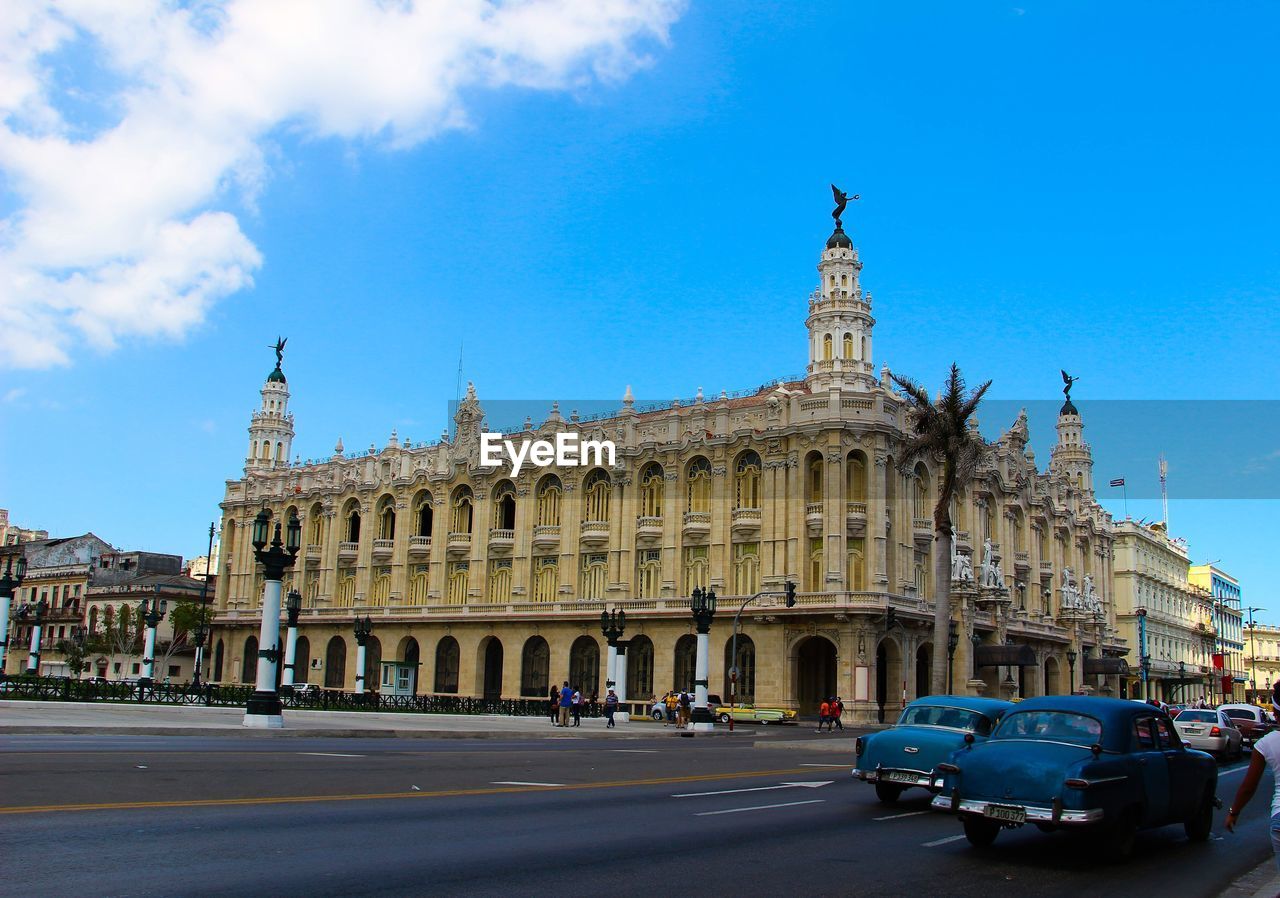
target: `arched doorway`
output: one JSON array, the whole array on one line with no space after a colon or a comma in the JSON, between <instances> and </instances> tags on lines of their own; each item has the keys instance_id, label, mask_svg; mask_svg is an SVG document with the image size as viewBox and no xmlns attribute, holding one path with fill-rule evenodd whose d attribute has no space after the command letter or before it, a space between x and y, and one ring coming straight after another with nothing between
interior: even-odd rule
<instances>
[{"instance_id":1,"label":"arched doorway","mask_svg":"<svg viewBox=\"0 0 1280 898\"><path fill-rule=\"evenodd\" d=\"M902 701L902 657L897 644L891 639L886 637L878 644L876 652L876 691L877 715L879 722L884 723L889 716L889 708L900 708Z\"/></svg>"},{"instance_id":2,"label":"arched doorway","mask_svg":"<svg viewBox=\"0 0 1280 898\"><path fill-rule=\"evenodd\" d=\"M915 671L916 685L915 698L921 698L931 694L932 653L930 644L920 645L916 652L915 663Z\"/></svg>"},{"instance_id":3,"label":"arched doorway","mask_svg":"<svg viewBox=\"0 0 1280 898\"><path fill-rule=\"evenodd\" d=\"M326 651L324 679L325 688L343 690L345 685L346 643L342 636L334 636L329 640Z\"/></svg>"},{"instance_id":4,"label":"arched doorway","mask_svg":"<svg viewBox=\"0 0 1280 898\"><path fill-rule=\"evenodd\" d=\"M626 652L627 666L626 696L629 701L647 700L653 698L653 678L654 646L649 637L642 635L631 638Z\"/></svg>"},{"instance_id":5,"label":"arched doorway","mask_svg":"<svg viewBox=\"0 0 1280 898\"><path fill-rule=\"evenodd\" d=\"M310 662L310 654L309 641L306 636L299 636L295 647L294 674L293 681L296 686L308 682Z\"/></svg>"},{"instance_id":6,"label":"arched doorway","mask_svg":"<svg viewBox=\"0 0 1280 898\"><path fill-rule=\"evenodd\" d=\"M1049 655L1045 658L1044 669L1044 695L1059 695L1064 694L1060 665L1055 656Z\"/></svg>"},{"instance_id":7,"label":"arched doorway","mask_svg":"<svg viewBox=\"0 0 1280 898\"><path fill-rule=\"evenodd\" d=\"M411 694L417 695L418 680L421 663L420 658L420 648L416 638L409 637L404 641L401 654L403 663L411 668L410 674L411 680Z\"/></svg>"},{"instance_id":8,"label":"arched doorway","mask_svg":"<svg viewBox=\"0 0 1280 898\"><path fill-rule=\"evenodd\" d=\"M674 680L672 688L678 691L693 693L696 674L696 637L691 634L685 634L679 638L676 644L674 654Z\"/></svg>"},{"instance_id":9,"label":"arched doorway","mask_svg":"<svg viewBox=\"0 0 1280 898\"><path fill-rule=\"evenodd\" d=\"M225 648L223 640L219 639L216 645L214 653L214 670L213 681L216 683L222 683L223 675Z\"/></svg>"},{"instance_id":10,"label":"arched doorway","mask_svg":"<svg viewBox=\"0 0 1280 898\"><path fill-rule=\"evenodd\" d=\"M754 683L756 651L753 640L749 636L739 633L737 640L737 658L733 658L733 637L726 640L724 655L725 659L725 679L723 696L728 697L732 695L735 702L748 703L754 702ZM730 677L730 671L735 665L738 670L735 689Z\"/></svg>"},{"instance_id":11,"label":"arched doorway","mask_svg":"<svg viewBox=\"0 0 1280 898\"><path fill-rule=\"evenodd\" d=\"M370 635L367 639L366 644L364 678L365 690L369 692L377 692L380 687L380 679L382 652L380 640L375 636Z\"/></svg>"},{"instance_id":12,"label":"arched doorway","mask_svg":"<svg viewBox=\"0 0 1280 898\"><path fill-rule=\"evenodd\" d=\"M543 698L549 693L549 671L550 651L546 640L540 636L533 636L526 641L522 651L521 676L521 696Z\"/></svg>"},{"instance_id":13,"label":"arched doorway","mask_svg":"<svg viewBox=\"0 0 1280 898\"><path fill-rule=\"evenodd\" d=\"M823 700L836 695L837 648L830 640L820 636L808 636L798 646L796 652L796 684L795 695L801 714L816 714L819 706Z\"/></svg>"},{"instance_id":14,"label":"arched doorway","mask_svg":"<svg viewBox=\"0 0 1280 898\"><path fill-rule=\"evenodd\" d=\"M256 684L256 674L258 655L258 642L257 637L251 635L245 640L242 659L241 683L248 684Z\"/></svg>"},{"instance_id":15,"label":"arched doorway","mask_svg":"<svg viewBox=\"0 0 1280 898\"><path fill-rule=\"evenodd\" d=\"M449 694L456 694L459 690L459 679L460 647L455 637L445 636L437 643L433 689L434 693Z\"/></svg>"},{"instance_id":16,"label":"arched doorway","mask_svg":"<svg viewBox=\"0 0 1280 898\"><path fill-rule=\"evenodd\" d=\"M571 646L569 670L569 678L571 686L580 691L585 700L597 700L599 696L599 680L600 658L599 644L593 637L584 635L577 638Z\"/></svg>"},{"instance_id":17,"label":"arched doorway","mask_svg":"<svg viewBox=\"0 0 1280 898\"><path fill-rule=\"evenodd\" d=\"M484 700L497 700L501 698L502 688L503 660L503 647L501 642L497 637L489 636L482 641L478 651L480 663L479 667L480 677L479 690Z\"/></svg>"}]
</instances>

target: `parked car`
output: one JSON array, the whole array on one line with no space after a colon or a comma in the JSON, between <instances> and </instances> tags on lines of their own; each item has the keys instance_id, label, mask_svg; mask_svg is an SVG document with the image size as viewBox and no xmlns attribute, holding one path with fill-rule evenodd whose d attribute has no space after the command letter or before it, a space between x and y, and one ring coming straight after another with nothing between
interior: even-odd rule
<instances>
[{"instance_id":1,"label":"parked car","mask_svg":"<svg viewBox=\"0 0 1280 898\"><path fill-rule=\"evenodd\" d=\"M1237 704L1230 703L1220 705L1218 709L1222 711L1236 723L1237 728L1241 731L1245 745L1251 745L1268 733L1275 729L1274 724L1262 708L1251 704Z\"/></svg>"},{"instance_id":2,"label":"parked car","mask_svg":"<svg viewBox=\"0 0 1280 898\"><path fill-rule=\"evenodd\" d=\"M991 733L996 723L1014 704L1002 700L954 696L930 696L912 702L904 709L895 727L855 739L855 767L852 772L855 778L875 785L877 797L884 803L895 803L906 788L917 786L936 791L936 766L971 741L985 740Z\"/></svg>"},{"instance_id":3,"label":"parked car","mask_svg":"<svg viewBox=\"0 0 1280 898\"><path fill-rule=\"evenodd\" d=\"M650 710L650 715L653 720L660 721L666 719L665 695L656 699L652 704ZM719 695L708 694L708 707L713 710L724 703ZM694 693L690 692L691 701L694 697Z\"/></svg>"},{"instance_id":4,"label":"parked car","mask_svg":"<svg viewBox=\"0 0 1280 898\"><path fill-rule=\"evenodd\" d=\"M1131 854L1137 831L1181 822L1192 841L1207 841L1211 830L1218 774L1217 763L1206 753L1185 747L1169 717L1157 708L1124 700L1083 696L1047 696L1025 700L1003 717L988 741L968 745L937 766L944 779L932 806L959 815L968 842L981 849L990 846L1002 830L1033 823L1046 832L1062 828L1093 830L1105 837L1100 841L1106 853L1117 858Z\"/></svg>"},{"instance_id":5,"label":"parked car","mask_svg":"<svg viewBox=\"0 0 1280 898\"><path fill-rule=\"evenodd\" d=\"M758 707L753 704L747 703L734 705L732 709L727 706L719 706L715 708L714 713L717 719L723 723L728 723L731 718L736 722L753 722L762 724L775 723L793 724L797 723L797 711L788 709L764 707Z\"/></svg>"},{"instance_id":6,"label":"parked car","mask_svg":"<svg viewBox=\"0 0 1280 898\"><path fill-rule=\"evenodd\" d=\"M304 696L313 695L318 695L322 691L320 685L313 683L302 683L298 684L294 684L292 688L295 694Z\"/></svg>"},{"instance_id":7,"label":"parked car","mask_svg":"<svg viewBox=\"0 0 1280 898\"><path fill-rule=\"evenodd\" d=\"M1185 709L1174 721L1174 726L1182 740L1188 747L1208 752L1221 760L1237 759L1243 754L1243 736L1232 719L1224 711L1213 709Z\"/></svg>"}]
</instances>

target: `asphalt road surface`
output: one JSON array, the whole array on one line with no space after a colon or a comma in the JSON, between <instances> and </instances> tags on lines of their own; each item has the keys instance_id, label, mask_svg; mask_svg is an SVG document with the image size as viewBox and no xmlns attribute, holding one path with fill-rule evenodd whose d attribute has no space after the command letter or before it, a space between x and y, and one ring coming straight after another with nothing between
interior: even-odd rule
<instances>
[{"instance_id":1,"label":"asphalt road surface","mask_svg":"<svg viewBox=\"0 0 1280 898\"><path fill-rule=\"evenodd\" d=\"M664 735L546 740L269 739L135 736L0 736L0 895L537 895L666 894L692 889L713 894L774 895L801 889L807 895L1078 896L1104 894L1211 896L1268 857L1268 776L1234 836L1222 830L1222 811L1209 844L1189 844L1179 825L1141 834L1133 860L1115 865L1095 859L1091 842L1068 833L1042 834L1032 826L1002 833L993 850L971 850L955 818L928 811L925 793L911 789L897 807L879 804L870 787L851 781L845 754L801 748L754 748L746 741ZM1244 771L1237 763L1223 768L1219 795L1229 803Z\"/></svg>"}]
</instances>

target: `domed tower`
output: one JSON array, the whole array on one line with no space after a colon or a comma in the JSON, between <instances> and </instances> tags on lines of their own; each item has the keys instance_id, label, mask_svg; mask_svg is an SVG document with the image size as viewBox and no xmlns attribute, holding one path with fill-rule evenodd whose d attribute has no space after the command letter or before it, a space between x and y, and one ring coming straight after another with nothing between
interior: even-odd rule
<instances>
[{"instance_id":1,"label":"domed tower","mask_svg":"<svg viewBox=\"0 0 1280 898\"><path fill-rule=\"evenodd\" d=\"M872 338L871 293L864 296L858 281L862 265L852 241L843 230L840 216L848 197L832 187L836 194L835 229L827 241L818 266L820 281L819 288L810 295L807 325L809 337L809 359L806 380L811 390L846 389L870 391L876 383L872 367Z\"/></svg>"},{"instance_id":2,"label":"domed tower","mask_svg":"<svg viewBox=\"0 0 1280 898\"><path fill-rule=\"evenodd\" d=\"M1063 371L1064 381L1067 385L1064 391L1066 398L1061 408L1056 426L1059 440L1051 452L1050 471L1065 474L1072 485L1090 496L1093 492L1092 473L1093 460L1090 445L1083 441L1083 424L1079 413L1070 397L1071 386L1077 378L1071 377Z\"/></svg>"},{"instance_id":3,"label":"domed tower","mask_svg":"<svg viewBox=\"0 0 1280 898\"><path fill-rule=\"evenodd\" d=\"M245 472L269 470L286 465L290 456L292 439L294 435L293 416L288 410L289 392L286 379L281 368L283 350L287 339L279 339L275 345L276 365L267 378L261 391L261 408L253 413L249 429L250 443L245 465Z\"/></svg>"}]
</instances>

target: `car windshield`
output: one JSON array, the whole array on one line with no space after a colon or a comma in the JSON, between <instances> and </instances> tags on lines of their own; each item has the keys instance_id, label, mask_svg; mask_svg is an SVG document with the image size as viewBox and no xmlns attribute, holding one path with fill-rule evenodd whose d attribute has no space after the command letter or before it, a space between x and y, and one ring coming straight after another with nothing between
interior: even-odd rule
<instances>
[{"instance_id":1,"label":"car windshield","mask_svg":"<svg viewBox=\"0 0 1280 898\"><path fill-rule=\"evenodd\" d=\"M899 726L935 726L975 732L980 735L987 735L991 729L990 720L982 714L964 709L950 707L922 705L911 707L905 710L899 721Z\"/></svg>"},{"instance_id":2,"label":"car windshield","mask_svg":"<svg viewBox=\"0 0 1280 898\"><path fill-rule=\"evenodd\" d=\"M1218 723L1217 712L1204 710L1188 710L1182 712L1178 718L1179 722L1195 722Z\"/></svg>"},{"instance_id":3,"label":"car windshield","mask_svg":"<svg viewBox=\"0 0 1280 898\"><path fill-rule=\"evenodd\" d=\"M1256 720L1256 715L1251 711L1247 709L1224 709L1224 713L1229 717L1235 719L1252 720Z\"/></svg>"},{"instance_id":4,"label":"car windshield","mask_svg":"<svg viewBox=\"0 0 1280 898\"><path fill-rule=\"evenodd\" d=\"M1082 714L1054 711L1021 711L1008 714L994 733L993 739L1014 739L1025 738L1061 741L1085 745L1091 745L1101 740L1102 724L1094 718Z\"/></svg>"}]
</instances>

